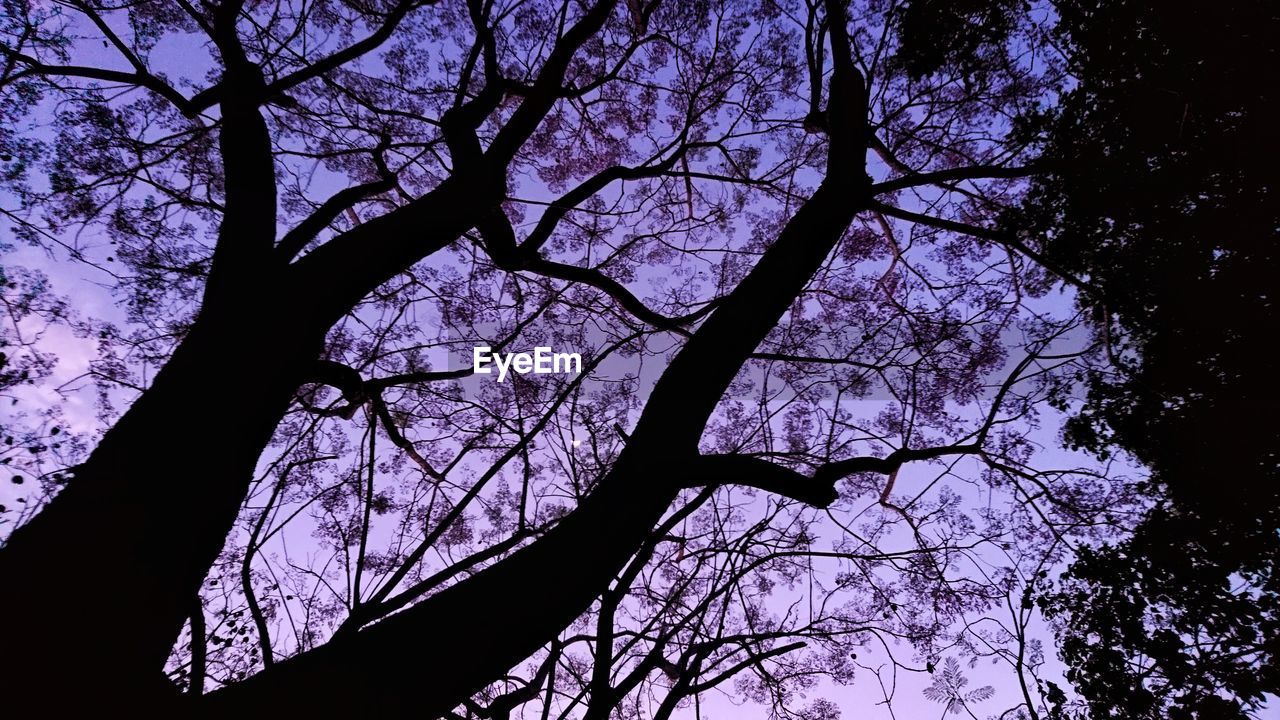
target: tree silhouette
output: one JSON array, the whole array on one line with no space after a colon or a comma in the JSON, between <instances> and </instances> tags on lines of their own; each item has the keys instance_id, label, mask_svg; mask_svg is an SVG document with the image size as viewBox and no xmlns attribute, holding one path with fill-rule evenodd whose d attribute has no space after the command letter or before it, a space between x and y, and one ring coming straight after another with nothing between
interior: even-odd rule
<instances>
[{"instance_id":1,"label":"tree silhouette","mask_svg":"<svg viewBox=\"0 0 1280 720\"><path fill-rule=\"evenodd\" d=\"M994 695L994 689L990 686L984 686L967 691L963 689L968 685L969 681L962 671L958 661L952 657L947 657L944 662L942 669L935 674L933 682L924 692L925 697L935 702L945 703L945 712L957 715L964 710L972 717L978 717L968 708L969 704L985 701Z\"/></svg>"},{"instance_id":2,"label":"tree silhouette","mask_svg":"<svg viewBox=\"0 0 1280 720\"><path fill-rule=\"evenodd\" d=\"M1072 667L1071 678L1086 693L1099 717L1245 717L1280 688L1276 638L1280 631L1280 537L1279 448L1274 423L1262 420L1280 399L1280 369L1263 330L1278 323L1269 285L1279 268L1275 239L1280 215L1273 200L1274 129L1280 107L1270 88L1256 86L1249 77L1278 67L1271 37L1278 28L1275 16L1251 2L1163 11L1145 3L1063 3L1057 34L1076 76L1092 78L1028 124L1054 148L1073 148L1065 169L1038 177L1027 201L1009 222L1053 240L1046 250L1071 270L1088 276L1100 292L1087 300L1113 361L1085 373L1090 397L1069 428L1071 442L1101 454L1128 450L1149 467L1156 506L1127 540L1084 553L1048 606L1063 619L1063 654Z\"/></svg>"},{"instance_id":3,"label":"tree silhouette","mask_svg":"<svg viewBox=\"0 0 1280 720\"><path fill-rule=\"evenodd\" d=\"M1044 449L1079 376L1109 359L1071 298L1098 290L1043 238L1006 225L1032 185L1064 166L1022 122L1072 84L1045 15L1015 4L930 3L415 0L47 2L3 0L0 130L6 221L20 246L45 252L47 274L88 273L116 304L102 313L55 281L6 262L3 391L21 410L7 426L3 461L29 491L0 553L5 707L58 716L120 709L208 718L276 712L443 717L669 717L726 688L782 717L834 718L834 704L802 695L863 676L885 677L930 671L949 652L1003 660L1019 686L1010 711L1040 718L1055 698L1028 627L1048 569L1134 525L1150 499L1121 469ZM480 345L511 352L542 346L583 353L581 374L477 376L459 358ZM964 678L949 655L930 692L954 707L988 700L987 687L959 695ZM94 351L77 378L53 385L58 344ZM86 393L96 402L92 428L71 407Z\"/></svg>"}]
</instances>

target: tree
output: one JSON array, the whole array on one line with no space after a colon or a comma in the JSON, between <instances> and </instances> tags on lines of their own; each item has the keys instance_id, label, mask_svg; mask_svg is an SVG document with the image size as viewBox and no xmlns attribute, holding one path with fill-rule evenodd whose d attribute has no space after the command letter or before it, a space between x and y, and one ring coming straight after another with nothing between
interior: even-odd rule
<instances>
[{"instance_id":1,"label":"tree","mask_svg":"<svg viewBox=\"0 0 1280 720\"><path fill-rule=\"evenodd\" d=\"M1042 602L1057 618L1070 677L1098 717L1248 716L1277 685L1275 667L1277 526L1276 455L1274 424L1262 421L1279 398L1276 365L1263 329L1276 325L1269 285L1276 271L1274 202L1270 199L1274 94L1249 79L1274 67L1274 18L1256 3L1164 8L1130 2L1056 2L1052 42L1066 62L1060 102L1020 118L1022 137L1051 160L1033 180L1025 203L1006 213L1001 225L1041 250L1053 265L1090 282L1080 297L1107 349L1104 359L1081 374L1090 394L1068 426L1068 441L1104 457L1127 451L1152 470L1150 493L1157 504L1126 540L1081 553L1059 590L1042 595ZM902 25L916 25L906 67L920 75L957 62L980 72L995 50L1006 45L1021 3L914 3L900 16Z\"/></svg>"},{"instance_id":2,"label":"tree","mask_svg":"<svg viewBox=\"0 0 1280 720\"><path fill-rule=\"evenodd\" d=\"M829 702L796 708L796 691L861 672L855 651L881 642L897 668L928 674L947 652L990 641L1022 681L1017 712L1044 713L1022 614L1008 632L949 628L1028 592L1072 542L1107 536L1135 509L1132 486L1091 467L1042 465L1036 456L1039 413L1069 389L1070 368L1099 348L1070 341L1081 319L1053 290L1080 281L998 222L1044 165L1007 119L1028 113L1061 81L1031 17L1010 11L998 37L953 48L931 65L911 58L909 24L883 3L422 2L6 2L4 92L7 219L20 240L110 277L123 314L115 323L76 317L73 328L101 347L89 371L110 426L84 455L33 445L8 453L52 495L0 548L0 615L10 620L0 670L13 705L69 712L125 705L203 716L292 712L501 717L529 704L562 714L667 716L726 682L784 715L831 717ZM481 383L430 352L478 345L517 350L540 345L584 350L581 375ZM917 659L892 658L891 641L909 642ZM310 538L305 559L291 554L285 538Z\"/></svg>"},{"instance_id":3,"label":"tree","mask_svg":"<svg viewBox=\"0 0 1280 720\"><path fill-rule=\"evenodd\" d=\"M1245 717L1280 686L1276 640L1280 635L1280 503L1275 424L1267 420L1280 397L1279 371L1267 332L1277 321L1271 286L1278 269L1276 227L1280 227L1272 176L1277 157L1271 137L1279 115L1274 91L1250 78L1277 70L1274 42L1277 18L1257 3L1158 8L1134 2L1061 2L1056 37L1078 82L1055 108L1028 121L1027 133L1046 145L1045 153L1070 160L1035 180L1027 202L1007 222L1045 241L1045 252L1070 271L1088 277L1096 292L1083 297L1109 347L1110 361L1085 373L1089 397L1069 429L1071 442L1103 455L1126 450L1150 468L1156 506L1126 541L1088 551L1074 565L1051 606L1063 620L1063 652L1096 717Z\"/></svg>"}]
</instances>

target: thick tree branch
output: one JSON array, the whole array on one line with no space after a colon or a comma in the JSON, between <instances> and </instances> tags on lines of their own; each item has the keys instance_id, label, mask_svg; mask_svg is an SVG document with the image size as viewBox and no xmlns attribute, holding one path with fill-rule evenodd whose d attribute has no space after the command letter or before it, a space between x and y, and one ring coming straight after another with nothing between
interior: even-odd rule
<instances>
[{"instance_id":1,"label":"thick tree branch","mask_svg":"<svg viewBox=\"0 0 1280 720\"><path fill-rule=\"evenodd\" d=\"M616 0L601 0L558 40L532 89L482 157L477 156L474 128L485 104L474 114L465 109L446 114L445 132L455 163L455 172L432 192L400 208L367 222L329 241L295 264L292 279L303 295L321 294L306 310L316 324L330 325L363 296L410 265L455 241L500 203L506 191L504 177L509 160L555 104L559 87L573 55L608 19Z\"/></svg>"},{"instance_id":2,"label":"thick tree branch","mask_svg":"<svg viewBox=\"0 0 1280 720\"><path fill-rule=\"evenodd\" d=\"M677 317L669 317L652 310L620 283L597 269L558 263L525 253L523 247L517 246L514 231L503 209L498 207L487 212L477 224L490 256L499 267L511 271L524 270L548 277L593 286L612 298L627 311L640 320L656 328L689 334L683 327L705 316L715 308L716 303L712 302L693 312Z\"/></svg>"},{"instance_id":3,"label":"thick tree branch","mask_svg":"<svg viewBox=\"0 0 1280 720\"><path fill-rule=\"evenodd\" d=\"M600 31L616 6L616 0L599 0L557 41L537 78L510 119L498 133L487 152L490 159L498 165L505 166L534 131L560 97L565 74L573 57L586 41Z\"/></svg>"},{"instance_id":4,"label":"thick tree branch","mask_svg":"<svg viewBox=\"0 0 1280 720\"><path fill-rule=\"evenodd\" d=\"M376 180L344 188L333 195L321 204L318 208L284 236L276 246L276 256L284 262L290 261L300 253L305 246L314 239L340 215L360 201L377 194L389 191L395 187L395 178L388 175Z\"/></svg>"},{"instance_id":5,"label":"thick tree branch","mask_svg":"<svg viewBox=\"0 0 1280 720\"><path fill-rule=\"evenodd\" d=\"M247 59L237 33L235 22L244 0L225 2L215 14L214 38L226 65L223 82L229 90L220 106L221 116L219 145L224 177L224 210L206 288L206 297L216 303L219 292L233 299L253 293L248 289L257 286L275 241L277 213L277 191L273 149L270 134L255 97L262 84L262 70Z\"/></svg>"},{"instance_id":6,"label":"thick tree branch","mask_svg":"<svg viewBox=\"0 0 1280 720\"><path fill-rule=\"evenodd\" d=\"M685 487L736 485L754 488L821 508L827 507L839 497L832 482L823 478L809 477L783 466L750 455L727 454L723 455L701 455L690 464Z\"/></svg>"},{"instance_id":7,"label":"thick tree branch","mask_svg":"<svg viewBox=\"0 0 1280 720\"><path fill-rule=\"evenodd\" d=\"M987 240L1013 249L1091 297L1097 297L1097 291L1091 286L1050 259L1019 240L1011 234L914 212L875 201L871 206L876 210L890 216L922 225Z\"/></svg>"},{"instance_id":8,"label":"thick tree branch","mask_svg":"<svg viewBox=\"0 0 1280 720\"><path fill-rule=\"evenodd\" d=\"M880 195L923 185L937 185L961 180L982 179L1001 179L1026 177L1043 172L1043 168L1035 165L1018 167L1007 167L986 165L953 168L927 172L915 172L873 184L871 190L873 194Z\"/></svg>"},{"instance_id":9,"label":"thick tree branch","mask_svg":"<svg viewBox=\"0 0 1280 720\"><path fill-rule=\"evenodd\" d=\"M536 257L537 253L550 237L560 222L571 210L615 181L657 177L669 171L689 150L704 145L700 143L683 145L664 159L654 164L634 167L612 166L586 180L550 204L534 228L520 245L520 253L527 258Z\"/></svg>"},{"instance_id":10,"label":"thick tree branch","mask_svg":"<svg viewBox=\"0 0 1280 720\"><path fill-rule=\"evenodd\" d=\"M980 444L974 443L912 450L898 449L884 458L859 457L838 461L821 466L810 476L757 457L736 454L699 456L690 463L684 487L727 485L731 484L754 488L821 508L827 507L839 497L834 485L845 476L861 472L872 472L889 475L897 472L903 464L953 455L977 454L981 452Z\"/></svg>"},{"instance_id":11,"label":"thick tree branch","mask_svg":"<svg viewBox=\"0 0 1280 720\"><path fill-rule=\"evenodd\" d=\"M826 483L833 483L852 474L864 472L871 472L889 475L898 471L904 463L927 460L953 455L962 455L977 454L981 452L981 445L976 443L918 449L897 449L884 458L866 457L858 457L832 462L819 467L814 474L814 480Z\"/></svg>"},{"instance_id":12,"label":"thick tree branch","mask_svg":"<svg viewBox=\"0 0 1280 720\"><path fill-rule=\"evenodd\" d=\"M150 90L169 101L186 117L195 117L199 112L192 103L180 93L154 75L138 72L133 73L86 66L71 66L49 65L23 54L6 52L10 57L23 65L23 69L14 73L7 79L10 83L29 76L64 77L75 77L134 86Z\"/></svg>"},{"instance_id":13,"label":"thick tree branch","mask_svg":"<svg viewBox=\"0 0 1280 720\"><path fill-rule=\"evenodd\" d=\"M260 91L245 99L255 104L266 103L294 87L339 68L377 48L390 38L399 24L411 10L433 4L437 0L400 0L388 13L383 23L369 36L313 63L262 86ZM237 89L224 82L220 82L194 95L189 104L197 112L225 101L228 96L236 93ZM215 21L214 32L219 32Z\"/></svg>"}]
</instances>

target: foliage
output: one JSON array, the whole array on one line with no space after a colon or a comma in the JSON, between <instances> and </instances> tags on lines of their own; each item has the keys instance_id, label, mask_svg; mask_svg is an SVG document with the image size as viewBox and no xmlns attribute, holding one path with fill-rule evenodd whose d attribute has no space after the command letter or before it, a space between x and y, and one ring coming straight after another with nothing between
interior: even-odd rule
<instances>
[{"instance_id":1,"label":"foliage","mask_svg":"<svg viewBox=\"0 0 1280 720\"><path fill-rule=\"evenodd\" d=\"M952 657L947 657L941 670L935 673L932 684L924 691L924 696L931 701L945 704L946 711L952 714L958 714L970 704L988 700L996 693L991 686L984 686L968 691L963 690L970 682L961 669L958 661ZM968 714L973 715L971 710Z\"/></svg>"},{"instance_id":2,"label":"foliage","mask_svg":"<svg viewBox=\"0 0 1280 720\"><path fill-rule=\"evenodd\" d=\"M1057 4L1060 20L1054 36L1065 52L1073 82L1058 105L1030 120L1024 130L1060 165L1036 181L1025 205L1005 221L1015 232L1042 240L1046 252L1068 270L1086 278L1095 292L1084 297L1113 361L1086 374L1090 396L1068 427L1068 441L1102 455L1127 450L1152 469L1153 494L1164 498L1128 541L1082 554L1054 603L1063 620L1065 658L1098 717L1240 717L1280 687L1276 641L1280 609L1280 478L1273 408L1280 399L1280 372L1268 333L1278 325L1274 293L1280 206L1275 197L1277 99L1271 84L1255 80L1276 73L1277 18L1263 4L1247 2L1160 5L1132 2L1069 2Z\"/></svg>"}]
</instances>

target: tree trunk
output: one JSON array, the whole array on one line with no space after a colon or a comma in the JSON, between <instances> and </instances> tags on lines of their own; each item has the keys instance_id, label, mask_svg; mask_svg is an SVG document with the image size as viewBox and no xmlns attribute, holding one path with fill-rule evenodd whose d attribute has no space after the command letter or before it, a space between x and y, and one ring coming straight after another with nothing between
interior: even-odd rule
<instances>
[{"instance_id":1,"label":"tree trunk","mask_svg":"<svg viewBox=\"0 0 1280 720\"><path fill-rule=\"evenodd\" d=\"M243 299L205 309L153 383L105 436L67 487L0 551L0 575L5 581L0 610L5 626L0 678L17 692L6 693L4 704L27 701L47 713L51 706L112 705L112 698L133 700L160 695L167 689L160 671L210 565L216 559L252 477L256 461L321 347L323 332L283 331L283 318L268 316L269 303ZM20 689L57 686L59 691L36 697Z\"/></svg>"}]
</instances>

